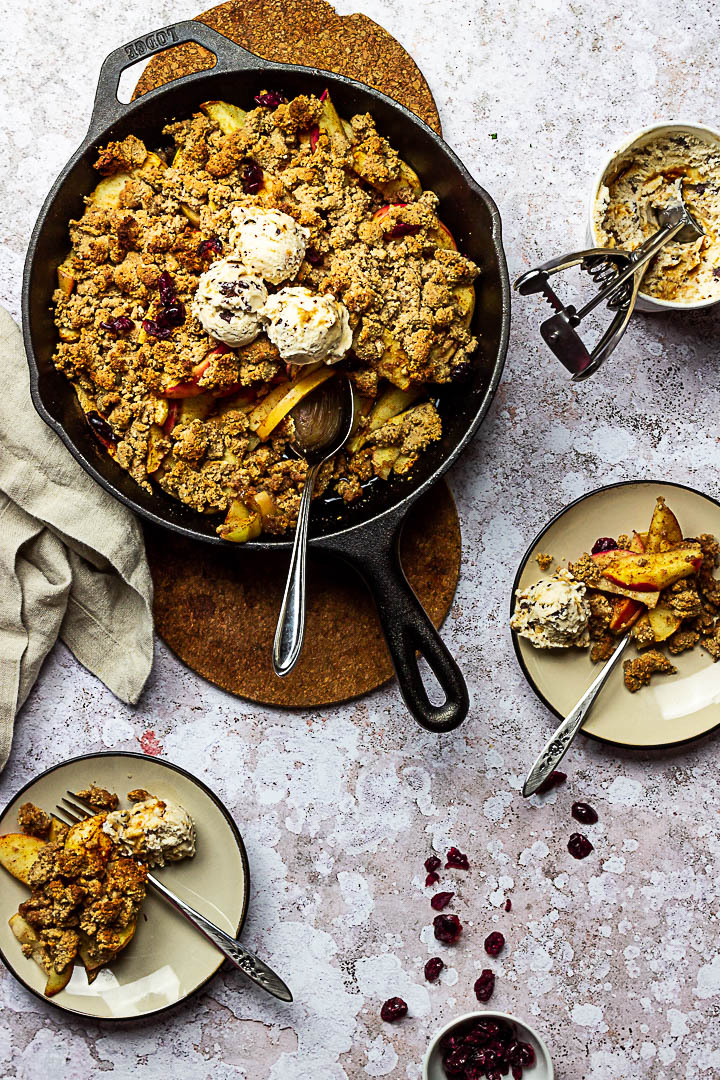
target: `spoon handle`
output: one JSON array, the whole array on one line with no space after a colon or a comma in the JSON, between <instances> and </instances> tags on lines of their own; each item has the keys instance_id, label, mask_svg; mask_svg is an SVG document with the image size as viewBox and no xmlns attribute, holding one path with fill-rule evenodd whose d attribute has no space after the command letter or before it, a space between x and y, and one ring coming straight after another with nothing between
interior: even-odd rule
<instances>
[{"instance_id":1,"label":"spoon handle","mask_svg":"<svg viewBox=\"0 0 720 1080\"><path fill-rule=\"evenodd\" d=\"M281 677L289 674L299 659L304 637L306 602L306 563L308 524L312 496L317 475L322 463L318 463L308 468L300 506L287 582L276 629L273 648L273 667L276 674Z\"/></svg>"},{"instance_id":2,"label":"spoon handle","mask_svg":"<svg viewBox=\"0 0 720 1080\"><path fill-rule=\"evenodd\" d=\"M630 634L626 634L593 682L571 712L554 732L533 765L525 781L522 794L527 797L535 793L540 786L561 761L579 730L602 688L623 654L630 639Z\"/></svg>"}]
</instances>

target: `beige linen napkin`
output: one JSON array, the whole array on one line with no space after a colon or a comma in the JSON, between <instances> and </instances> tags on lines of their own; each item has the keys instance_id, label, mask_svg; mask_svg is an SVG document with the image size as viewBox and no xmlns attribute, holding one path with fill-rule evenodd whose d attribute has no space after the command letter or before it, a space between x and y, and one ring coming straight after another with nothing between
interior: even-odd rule
<instances>
[{"instance_id":1,"label":"beige linen napkin","mask_svg":"<svg viewBox=\"0 0 720 1080\"><path fill-rule=\"evenodd\" d=\"M20 332L8 313L0 307L0 370L3 376L0 397L0 770L9 756L16 713L25 700L51 647L59 636L79 660L125 702L137 702L151 668L153 655L152 582L146 560L142 534L134 515L93 481L36 413L30 398L28 368Z\"/></svg>"}]
</instances>

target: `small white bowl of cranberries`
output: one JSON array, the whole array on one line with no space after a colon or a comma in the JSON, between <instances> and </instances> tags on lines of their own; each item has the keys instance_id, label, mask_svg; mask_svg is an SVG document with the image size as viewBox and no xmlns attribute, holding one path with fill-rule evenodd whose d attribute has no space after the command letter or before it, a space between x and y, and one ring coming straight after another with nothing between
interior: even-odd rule
<instances>
[{"instance_id":1,"label":"small white bowl of cranberries","mask_svg":"<svg viewBox=\"0 0 720 1080\"><path fill-rule=\"evenodd\" d=\"M515 1080L554 1080L554 1070L547 1047L538 1033L524 1022L511 1015L493 1011L478 1011L466 1014L450 1022L437 1033L429 1044L423 1062L422 1080L501 1080L505 1077L511 1077Z\"/></svg>"}]
</instances>

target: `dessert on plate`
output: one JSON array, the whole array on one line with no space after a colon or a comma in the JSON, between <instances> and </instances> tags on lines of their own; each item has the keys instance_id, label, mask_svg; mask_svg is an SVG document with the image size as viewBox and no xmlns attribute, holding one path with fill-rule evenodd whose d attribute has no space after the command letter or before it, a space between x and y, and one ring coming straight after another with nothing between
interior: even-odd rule
<instances>
[{"instance_id":1,"label":"dessert on plate","mask_svg":"<svg viewBox=\"0 0 720 1080\"><path fill-rule=\"evenodd\" d=\"M12 931L21 944L24 955L35 960L47 975L45 996L54 996L68 984L76 961L83 964L90 984L102 968L108 964L131 942L146 893L147 868L190 857L195 853L195 829L191 818L183 808L170 800L161 800L141 789L128 793L131 809L120 810L118 796L94 785L77 793L96 811L91 816L69 827L30 802L20 806L17 817L22 832L0 836L0 864L30 889L30 896L9 919Z\"/></svg>"},{"instance_id":2,"label":"dessert on plate","mask_svg":"<svg viewBox=\"0 0 720 1080\"><path fill-rule=\"evenodd\" d=\"M511 628L538 648L589 648L590 659L596 663L609 659L622 635L629 632L639 655L624 662L624 685L633 693L649 683L654 674L673 674L677 670L662 648L673 656L700 645L716 660L720 659L720 582L713 573L720 560L720 546L714 536L703 534L696 538L684 538L679 522L662 497L658 497L648 530L597 539L591 549L554 574L517 593Z\"/></svg>"},{"instance_id":3,"label":"dessert on plate","mask_svg":"<svg viewBox=\"0 0 720 1080\"><path fill-rule=\"evenodd\" d=\"M439 201L378 131L369 113L341 119L327 93L286 99L274 90L260 94L250 112L226 102L205 102L196 113L165 126L162 144L151 147L133 135L102 147L95 166L102 177L79 219L69 222L71 250L59 269L54 313L59 336L53 362L71 380L93 433L112 457L149 491L154 484L200 513L224 515L216 531L226 539L243 542L265 531L280 534L295 524L307 465L290 453L293 406L340 367L349 374L356 396L356 427L347 446L320 473L316 490L353 503L372 482L407 473L443 430L436 399L441 386L468 376L476 343L470 332L477 267L461 253L437 214Z\"/></svg>"}]
</instances>

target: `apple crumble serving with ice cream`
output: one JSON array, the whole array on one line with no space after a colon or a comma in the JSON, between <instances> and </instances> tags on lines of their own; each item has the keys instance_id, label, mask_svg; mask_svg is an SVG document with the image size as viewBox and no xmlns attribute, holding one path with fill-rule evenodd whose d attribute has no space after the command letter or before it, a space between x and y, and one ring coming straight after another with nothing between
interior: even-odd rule
<instances>
[{"instance_id":1,"label":"apple crumble serving with ice cream","mask_svg":"<svg viewBox=\"0 0 720 1080\"><path fill-rule=\"evenodd\" d=\"M31 891L8 922L26 957L34 959L47 975L45 996L54 996L68 984L76 961L83 965L90 984L102 968L108 964L132 941L146 893L147 868L194 856L196 830L188 812L170 800L160 800L142 788L128 793L131 809L120 809L118 796L94 785L76 793L96 813L69 827L30 802L18 809L17 820L22 832L0 836L0 864Z\"/></svg>"},{"instance_id":2,"label":"apple crumble serving with ice cream","mask_svg":"<svg viewBox=\"0 0 720 1080\"><path fill-rule=\"evenodd\" d=\"M442 423L435 402L439 386L467 376L476 344L470 332L477 267L461 253L437 214L438 200L376 129L370 114L341 120L327 94L286 99L272 90L258 95L250 112L224 102L206 102L197 113L164 128L164 145L151 148L133 135L103 147L95 166L102 177L80 218L70 223L71 251L58 270L54 317L60 335L53 362L72 382L93 433L115 460L149 491L154 483L200 513L226 515L216 531L227 540L244 541L265 532L281 533L295 524L307 466L287 451L293 435L292 407L339 368L348 373L355 391L357 424L346 448L321 470L317 493L335 493L348 503L359 498L370 481L408 473L426 448L441 437Z\"/></svg>"},{"instance_id":3,"label":"apple crumble serving with ice cream","mask_svg":"<svg viewBox=\"0 0 720 1080\"><path fill-rule=\"evenodd\" d=\"M664 645L672 656L701 645L716 662L720 657L720 582L713 573L720 560L720 546L714 536L703 534L696 538L684 538L677 519L662 497L658 497L648 531L598 539L590 552L526 589L517 591L511 628L538 648L590 647L590 659L596 663L610 658L621 636L629 632L640 655L624 662L624 683L632 693L649 683L654 673L674 674L677 669L658 647Z\"/></svg>"}]
</instances>

